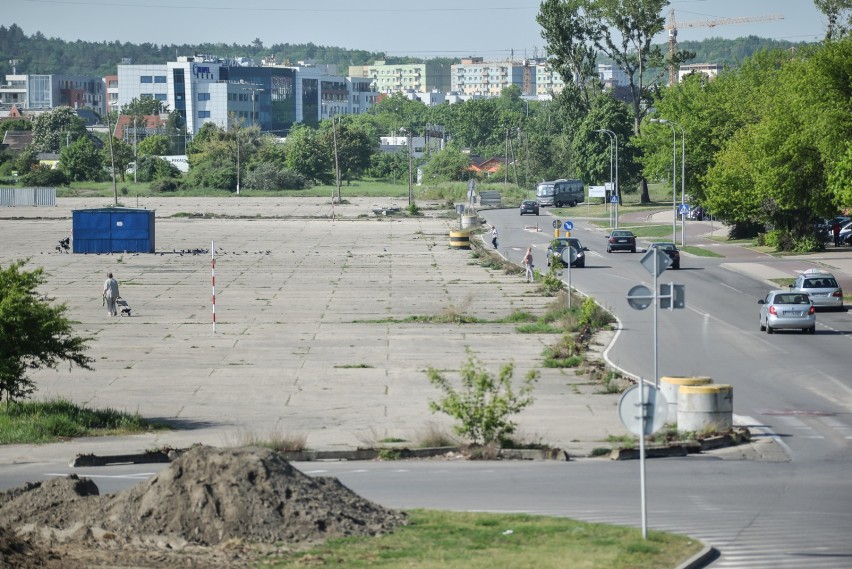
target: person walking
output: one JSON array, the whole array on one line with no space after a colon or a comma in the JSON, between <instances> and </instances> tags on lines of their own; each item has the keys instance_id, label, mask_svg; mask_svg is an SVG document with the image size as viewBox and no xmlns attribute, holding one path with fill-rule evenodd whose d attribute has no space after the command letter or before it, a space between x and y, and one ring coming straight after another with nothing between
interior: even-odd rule
<instances>
[{"instance_id":1,"label":"person walking","mask_svg":"<svg viewBox=\"0 0 852 569\"><path fill-rule=\"evenodd\" d=\"M837 221L835 221L832 227L833 234L834 240L834 246L837 247L840 245L840 236L839 238L840 230L840 223Z\"/></svg>"},{"instance_id":2,"label":"person walking","mask_svg":"<svg viewBox=\"0 0 852 569\"><path fill-rule=\"evenodd\" d=\"M533 267L533 258L531 250L533 247L529 246L526 251L525 255L523 259L523 263L525 270L525 275L527 282L533 282L534 278Z\"/></svg>"},{"instance_id":3,"label":"person walking","mask_svg":"<svg viewBox=\"0 0 852 569\"><path fill-rule=\"evenodd\" d=\"M108 312L108 316L117 316L116 301L119 297L119 289L118 284L111 271L108 275L103 287L103 296Z\"/></svg>"},{"instance_id":4,"label":"person walking","mask_svg":"<svg viewBox=\"0 0 852 569\"><path fill-rule=\"evenodd\" d=\"M491 231L492 243L494 249L498 249L498 241L497 243L498 236L498 232L496 226L492 226L492 233Z\"/></svg>"}]
</instances>

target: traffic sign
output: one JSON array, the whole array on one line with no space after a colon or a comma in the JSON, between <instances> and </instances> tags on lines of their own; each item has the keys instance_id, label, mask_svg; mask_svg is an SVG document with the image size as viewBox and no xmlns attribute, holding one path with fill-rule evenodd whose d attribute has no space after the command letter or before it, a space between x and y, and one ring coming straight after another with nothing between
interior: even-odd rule
<instances>
[{"instance_id":1,"label":"traffic sign","mask_svg":"<svg viewBox=\"0 0 852 569\"><path fill-rule=\"evenodd\" d=\"M653 385L635 385L624 392L621 396L618 403L618 411L622 424L631 432L636 435L650 435L662 428L665 424L668 413L668 404L663 394ZM644 393L640 393L639 389L644 389ZM641 409L643 400L645 409Z\"/></svg>"},{"instance_id":2,"label":"traffic sign","mask_svg":"<svg viewBox=\"0 0 852 569\"><path fill-rule=\"evenodd\" d=\"M563 228L565 231L569 231L573 230L574 226L573 222L569 221L565 221L563 224Z\"/></svg>"},{"instance_id":3,"label":"traffic sign","mask_svg":"<svg viewBox=\"0 0 852 569\"><path fill-rule=\"evenodd\" d=\"M610 198L610 203L613 203L617 204L618 202L618 196L614 195L613 194Z\"/></svg>"},{"instance_id":4,"label":"traffic sign","mask_svg":"<svg viewBox=\"0 0 852 569\"><path fill-rule=\"evenodd\" d=\"M681 215L685 215L689 213L690 208L689 204L681 203L678 208L678 214Z\"/></svg>"},{"instance_id":5,"label":"traffic sign","mask_svg":"<svg viewBox=\"0 0 852 569\"><path fill-rule=\"evenodd\" d=\"M637 285L628 290L627 301L631 307L637 310L643 310L649 307L654 299L654 297L648 288L642 285Z\"/></svg>"},{"instance_id":6,"label":"traffic sign","mask_svg":"<svg viewBox=\"0 0 852 569\"><path fill-rule=\"evenodd\" d=\"M561 223L562 222L558 219L554 219L552 223L552 227L555 229L557 229L560 227Z\"/></svg>"},{"instance_id":7,"label":"traffic sign","mask_svg":"<svg viewBox=\"0 0 852 569\"><path fill-rule=\"evenodd\" d=\"M671 258L659 248L655 247L647 250L646 252L640 260L640 264L653 276L658 276L664 272L672 263Z\"/></svg>"}]
</instances>

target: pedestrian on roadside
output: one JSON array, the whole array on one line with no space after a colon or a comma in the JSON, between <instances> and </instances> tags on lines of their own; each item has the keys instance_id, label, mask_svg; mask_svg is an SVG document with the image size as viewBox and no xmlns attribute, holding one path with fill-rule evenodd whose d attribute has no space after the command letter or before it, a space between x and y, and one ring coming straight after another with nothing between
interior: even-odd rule
<instances>
[{"instance_id":1,"label":"pedestrian on roadside","mask_svg":"<svg viewBox=\"0 0 852 569\"><path fill-rule=\"evenodd\" d=\"M119 289L118 284L111 271L108 275L103 287L103 296L104 302L107 307L109 317L110 316L117 316L116 300L119 298Z\"/></svg>"},{"instance_id":2,"label":"pedestrian on roadside","mask_svg":"<svg viewBox=\"0 0 852 569\"><path fill-rule=\"evenodd\" d=\"M523 263L525 270L525 275L527 282L533 282L534 278L533 267L533 258L531 250L533 247L529 246L526 251L525 255L523 259Z\"/></svg>"},{"instance_id":3,"label":"pedestrian on roadside","mask_svg":"<svg viewBox=\"0 0 852 569\"><path fill-rule=\"evenodd\" d=\"M840 236L839 238L840 230L840 223L837 221L835 221L832 227L833 234L834 238L834 246L837 247L840 245Z\"/></svg>"},{"instance_id":4,"label":"pedestrian on roadside","mask_svg":"<svg viewBox=\"0 0 852 569\"><path fill-rule=\"evenodd\" d=\"M492 244L495 250L498 248L498 241L497 243L498 236L498 232L496 226L492 226L492 230L491 234L492 240Z\"/></svg>"}]
</instances>

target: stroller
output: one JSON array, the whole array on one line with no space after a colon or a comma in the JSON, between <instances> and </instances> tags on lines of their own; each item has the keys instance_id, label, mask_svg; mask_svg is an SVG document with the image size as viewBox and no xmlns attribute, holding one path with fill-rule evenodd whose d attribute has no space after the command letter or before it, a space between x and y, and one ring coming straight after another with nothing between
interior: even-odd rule
<instances>
[{"instance_id":1,"label":"stroller","mask_svg":"<svg viewBox=\"0 0 852 569\"><path fill-rule=\"evenodd\" d=\"M129 305L127 301L121 297L116 298L116 306L119 310L120 317L126 316L130 317L132 309Z\"/></svg>"},{"instance_id":2,"label":"stroller","mask_svg":"<svg viewBox=\"0 0 852 569\"><path fill-rule=\"evenodd\" d=\"M66 238L59 240L59 244L56 247L56 251L61 253L62 252L69 253L70 245L70 237L66 237Z\"/></svg>"}]
</instances>

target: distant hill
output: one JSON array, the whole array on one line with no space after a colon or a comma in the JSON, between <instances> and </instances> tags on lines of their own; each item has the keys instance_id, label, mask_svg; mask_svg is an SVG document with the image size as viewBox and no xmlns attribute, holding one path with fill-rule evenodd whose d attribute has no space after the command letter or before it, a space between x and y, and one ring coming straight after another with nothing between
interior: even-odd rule
<instances>
[{"instance_id":1,"label":"distant hill","mask_svg":"<svg viewBox=\"0 0 852 569\"><path fill-rule=\"evenodd\" d=\"M129 59L133 64L162 63L175 60L177 55L209 54L225 58L247 57L256 61L273 56L278 63L312 61L319 64L337 64L339 73L347 74L349 65L366 65L380 59L392 63L407 63L424 61L417 57L388 57L385 53L309 44L277 44L266 46L258 39L249 45L225 44L136 44L118 42L85 42L81 40L70 42L57 38L48 38L39 32L27 36L19 26L13 23L10 27L0 26L0 75L11 74L12 70L8 60L17 59L16 72L23 74L47 74L60 73L101 76L116 73L116 67L124 59ZM697 53L693 63L716 63L733 66L762 49L787 49L801 44L749 36L732 40L713 38L698 42L680 42L679 47ZM429 60L440 63L456 63L458 59L437 58Z\"/></svg>"}]
</instances>

